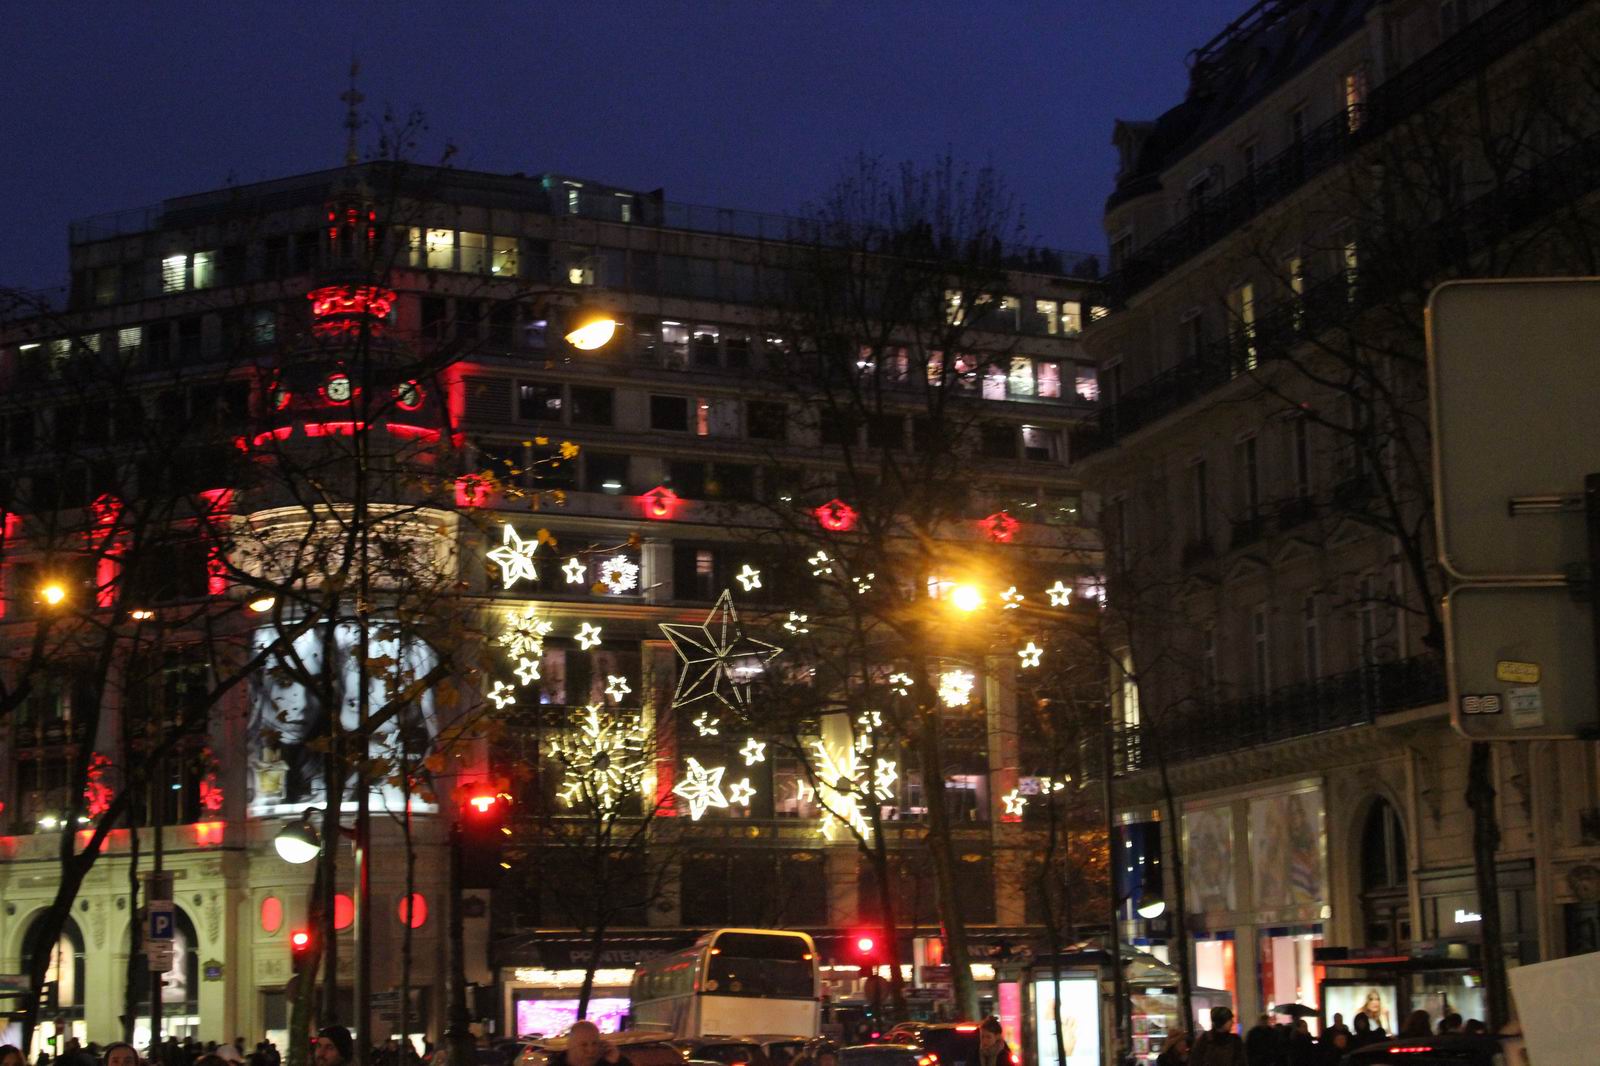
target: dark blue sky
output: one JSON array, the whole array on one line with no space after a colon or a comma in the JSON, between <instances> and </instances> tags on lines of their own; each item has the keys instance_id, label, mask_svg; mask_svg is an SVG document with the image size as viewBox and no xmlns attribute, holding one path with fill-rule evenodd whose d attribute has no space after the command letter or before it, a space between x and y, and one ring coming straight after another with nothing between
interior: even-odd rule
<instances>
[{"instance_id":1,"label":"dark blue sky","mask_svg":"<svg viewBox=\"0 0 1600 1066\"><path fill-rule=\"evenodd\" d=\"M498 171L559 172L643 190L664 186L670 200L787 213L823 192L858 152L925 163L948 148L959 160L996 166L1016 194L1039 243L1089 251L1104 246L1098 219L1115 167L1108 136L1117 117L1150 117L1182 98L1186 55L1248 6L1248 0L924 0L703 0L307 3L22 4L8 10L0 52L0 222L6 235L0 284L40 288L64 282L66 225L73 218L153 203L165 197L336 165L342 156L341 92L352 51L360 56L367 108L424 109L432 127L421 161L434 161L446 140L458 146L457 166Z\"/></svg>"}]
</instances>

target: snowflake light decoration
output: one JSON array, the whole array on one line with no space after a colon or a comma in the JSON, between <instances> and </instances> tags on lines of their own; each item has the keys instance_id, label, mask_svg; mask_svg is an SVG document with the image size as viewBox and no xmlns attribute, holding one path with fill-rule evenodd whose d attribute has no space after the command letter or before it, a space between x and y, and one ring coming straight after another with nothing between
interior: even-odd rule
<instances>
[{"instance_id":1,"label":"snowflake light decoration","mask_svg":"<svg viewBox=\"0 0 1600 1066\"><path fill-rule=\"evenodd\" d=\"M682 660L683 666L673 700L674 707L687 705L710 697L735 711L747 710L751 685L765 670L766 665L783 650L769 643L746 636L740 627L730 592L725 590L703 625L663 623L661 627Z\"/></svg>"},{"instance_id":2,"label":"snowflake light decoration","mask_svg":"<svg viewBox=\"0 0 1600 1066\"><path fill-rule=\"evenodd\" d=\"M581 584L585 581L587 574L587 566L577 557L570 557L561 569L567 584Z\"/></svg>"},{"instance_id":3,"label":"snowflake light decoration","mask_svg":"<svg viewBox=\"0 0 1600 1066\"><path fill-rule=\"evenodd\" d=\"M739 752L746 766L752 766L765 760L765 753L766 743L758 741L753 737L749 737Z\"/></svg>"},{"instance_id":4,"label":"snowflake light decoration","mask_svg":"<svg viewBox=\"0 0 1600 1066\"><path fill-rule=\"evenodd\" d=\"M940 698L946 706L954 708L964 706L969 702L976 679L972 673L960 670L949 670L941 674L938 692Z\"/></svg>"},{"instance_id":5,"label":"snowflake light decoration","mask_svg":"<svg viewBox=\"0 0 1600 1066\"><path fill-rule=\"evenodd\" d=\"M494 703L497 709L502 709L516 702L514 687L501 680L496 680L492 688L487 694L487 699Z\"/></svg>"},{"instance_id":6,"label":"snowflake light decoration","mask_svg":"<svg viewBox=\"0 0 1600 1066\"><path fill-rule=\"evenodd\" d=\"M506 648L509 655L517 658L536 657L542 654L544 640L553 627L552 622L539 617L537 607L532 604L510 613L498 639L500 644Z\"/></svg>"},{"instance_id":7,"label":"snowflake light decoration","mask_svg":"<svg viewBox=\"0 0 1600 1066\"><path fill-rule=\"evenodd\" d=\"M1001 797L1007 817L1021 817L1027 804L1027 797L1021 794L1019 790L1015 788Z\"/></svg>"},{"instance_id":8,"label":"snowflake light decoration","mask_svg":"<svg viewBox=\"0 0 1600 1066\"><path fill-rule=\"evenodd\" d=\"M1024 669L1039 667L1044 649L1037 646L1034 641L1029 640L1027 644L1016 652L1020 659L1020 666Z\"/></svg>"},{"instance_id":9,"label":"snowflake light decoration","mask_svg":"<svg viewBox=\"0 0 1600 1066\"><path fill-rule=\"evenodd\" d=\"M868 803L892 799L891 787L897 775L894 762L880 759L876 768L869 771L853 748L833 749L817 739L812 745L819 797L824 811L820 827L823 836L831 840L842 824L864 841L871 841L872 828L867 818Z\"/></svg>"},{"instance_id":10,"label":"snowflake light decoration","mask_svg":"<svg viewBox=\"0 0 1600 1066\"><path fill-rule=\"evenodd\" d=\"M897 695L904 696L908 695L914 679L907 673L898 672L890 675L888 682L892 689Z\"/></svg>"},{"instance_id":11,"label":"snowflake light decoration","mask_svg":"<svg viewBox=\"0 0 1600 1066\"><path fill-rule=\"evenodd\" d=\"M672 790L674 794L683 798L689 803L691 820L699 821L710 807L726 808L730 804L720 785L726 768L721 766L705 768L694 758L690 756L687 760L686 776Z\"/></svg>"},{"instance_id":12,"label":"snowflake light decoration","mask_svg":"<svg viewBox=\"0 0 1600 1066\"><path fill-rule=\"evenodd\" d=\"M540 664L536 658L520 657L514 672L520 684L525 686L541 679Z\"/></svg>"},{"instance_id":13,"label":"snowflake light decoration","mask_svg":"<svg viewBox=\"0 0 1600 1066\"><path fill-rule=\"evenodd\" d=\"M746 592L762 588L761 573L749 564L745 564L735 578Z\"/></svg>"},{"instance_id":14,"label":"snowflake light decoration","mask_svg":"<svg viewBox=\"0 0 1600 1066\"><path fill-rule=\"evenodd\" d=\"M809 633L807 624L809 617L806 613L791 611L787 620L783 624L784 629L794 634L801 635Z\"/></svg>"},{"instance_id":15,"label":"snowflake light decoration","mask_svg":"<svg viewBox=\"0 0 1600 1066\"><path fill-rule=\"evenodd\" d=\"M1055 607L1069 606L1072 589L1064 584L1060 579L1055 584L1046 590L1050 602L1050 606Z\"/></svg>"},{"instance_id":16,"label":"snowflake light decoration","mask_svg":"<svg viewBox=\"0 0 1600 1066\"><path fill-rule=\"evenodd\" d=\"M618 555L607 559L601 564L599 582L613 595L621 595L638 588L639 566L624 556Z\"/></svg>"},{"instance_id":17,"label":"snowflake light decoration","mask_svg":"<svg viewBox=\"0 0 1600 1066\"><path fill-rule=\"evenodd\" d=\"M703 737L719 735L720 717L712 715L708 712L703 712L694 719L692 724L696 727L699 736Z\"/></svg>"},{"instance_id":18,"label":"snowflake light decoration","mask_svg":"<svg viewBox=\"0 0 1600 1066\"><path fill-rule=\"evenodd\" d=\"M833 568L832 561L826 552L820 550L812 556L807 558L807 562L812 568L812 576L819 577L832 573Z\"/></svg>"},{"instance_id":19,"label":"snowflake light decoration","mask_svg":"<svg viewBox=\"0 0 1600 1066\"><path fill-rule=\"evenodd\" d=\"M1001 597L1003 609L1018 609L1026 597L1019 592L1015 586L1011 586L1002 592Z\"/></svg>"},{"instance_id":20,"label":"snowflake light decoration","mask_svg":"<svg viewBox=\"0 0 1600 1066\"><path fill-rule=\"evenodd\" d=\"M727 797L729 803L749 807L755 791L747 777L731 785Z\"/></svg>"},{"instance_id":21,"label":"snowflake light decoration","mask_svg":"<svg viewBox=\"0 0 1600 1066\"><path fill-rule=\"evenodd\" d=\"M579 630L575 635L574 639L583 650L588 650L601 643L601 628L585 621L580 626Z\"/></svg>"},{"instance_id":22,"label":"snowflake light decoration","mask_svg":"<svg viewBox=\"0 0 1600 1066\"><path fill-rule=\"evenodd\" d=\"M577 729L555 739L551 747L552 755L562 764L564 775L559 798L570 806L589 801L604 808L636 790L642 778L645 765L644 750L645 734L639 719L600 714L600 704L588 705Z\"/></svg>"},{"instance_id":23,"label":"snowflake light decoration","mask_svg":"<svg viewBox=\"0 0 1600 1066\"><path fill-rule=\"evenodd\" d=\"M486 553L486 557L499 566L504 589L510 589L520 580L536 581L538 576L534 556L539 546L538 538L525 542L510 524L502 524L502 545Z\"/></svg>"},{"instance_id":24,"label":"snowflake light decoration","mask_svg":"<svg viewBox=\"0 0 1600 1066\"><path fill-rule=\"evenodd\" d=\"M628 684L625 676L608 674L605 694L614 702L620 703L627 694L631 693L631 688Z\"/></svg>"}]
</instances>

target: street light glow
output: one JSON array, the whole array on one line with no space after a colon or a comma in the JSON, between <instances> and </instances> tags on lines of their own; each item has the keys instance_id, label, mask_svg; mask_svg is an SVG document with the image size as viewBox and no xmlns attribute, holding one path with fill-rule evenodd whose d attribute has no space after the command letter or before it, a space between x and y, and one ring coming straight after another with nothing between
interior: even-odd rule
<instances>
[{"instance_id":1,"label":"street light glow","mask_svg":"<svg viewBox=\"0 0 1600 1066\"><path fill-rule=\"evenodd\" d=\"M40 597L48 606L58 606L66 599L66 589L62 584L56 581L49 581L42 585L39 590Z\"/></svg>"},{"instance_id":2,"label":"street light glow","mask_svg":"<svg viewBox=\"0 0 1600 1066\"><path fill-rule=\"evenodd\" d=\"M309 812L299 821L285 826L274 838L274 845L277 852L284 861L296 865L302 865L315 859L321 850L320 836L309 821Z\"/></svg>"},{"instance_id":3,"label":"street light glow","mask_svg":"<svg viewBox=\"0 0 1600 1066\"><path fill-rule=\"evenodd\" d=\"M264 595L251 600L247 605L252 612L259 613L265 613L271 610L275 604L275 597L268 595Z\"/></svg>"},{"instance_id":4,"label":"street light glow","mask_svg":"<svg viewBox=\"0 0 1600 1066\"><path fill-rule=\"evenodd\" d=\"M614 319L602 316L591 319L566 334L566 341L578 350L591 351L601 348L613 339L618 323Z\"/></svg>"},{"instance_id":5,"label":"street light glow","mask_svg":"<svg viewBox=\"0 0 1600 1066\"><path fill-rule=\"evenodd\" d=\"M1167 907L1164 899L1158 899L1141 905L1136 909L1139 916L1147 920L1156 918L1162 915Z\"/></svg>"},{"instance_id":6,"label":"street light glow","mask_svg":"<svg viewBox=\"0 0 1600 1066\"><path fill-rule=\"evenodd\" d=\"M950 594L950 601L959 610L965 612L972 612L978 610L983 604L983 594L977 587L969 584L962 584L955 587Z\"/></svg>"}]
</instances>

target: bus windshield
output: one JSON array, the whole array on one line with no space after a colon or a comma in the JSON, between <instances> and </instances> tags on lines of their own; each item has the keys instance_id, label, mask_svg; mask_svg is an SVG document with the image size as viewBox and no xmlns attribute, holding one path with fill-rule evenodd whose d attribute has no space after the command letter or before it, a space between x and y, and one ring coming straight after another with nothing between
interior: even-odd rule
<instances>
[{"instance_id":1,"label":"bus windshield","mask_svg":"<svg viewBox=\"0 0 1600 1066\"><path fill-rule=\"evenodd\" d=\"M811 999L816 997L814 960L806 942L801 937L742 933L724 933L718 937L708 962L706 991L718 994L740 996Z\"/></svg>"}]
</instances>

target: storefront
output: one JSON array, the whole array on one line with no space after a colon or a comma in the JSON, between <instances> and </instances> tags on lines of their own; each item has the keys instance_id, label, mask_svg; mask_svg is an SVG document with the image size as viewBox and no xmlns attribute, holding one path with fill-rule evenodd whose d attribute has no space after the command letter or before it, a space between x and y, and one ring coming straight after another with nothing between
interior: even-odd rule
<instances>
[{"instance_id":1,"label":"storefront","mask_svg":"<svg viewBox=\"0 0 1600 1066\"><path fill-rule=\"evenodd\" d=\"M1357 1015L1365 1014L1373 1026L1381 1026L1386 1033L1394 1034L1411 1010L1427 1010L1432 1029L1446 1013L1457 1012L1465 1019L1486 1019L1487 1008L1480 969L1463 949L1448 955L1363 955L1335 948L1318 950L1317 963L1328 975L1321 980L1322 1023L1329 1024L1338 1013L1346 1025L1354 1028Z\"/></svg>"},{"instance_id":2,"label":"storefront","mask_svg":"<svg viewBox=\"0 0 1600 1066\"><path fill-rule=\"evenodd\" d=\"M595 966L587 1016L604 1032L619 1031L629 1011L631 982L634 970L642 960L689 946L691 937L631 937L606 940L597 954L585 937L555 936L522 939L504 946L501 951L501 1024L497 1031L513 1037L546 1036L564 1031L576 1020L579 997L590 963Z\"/></svg>"}]
</instances>

